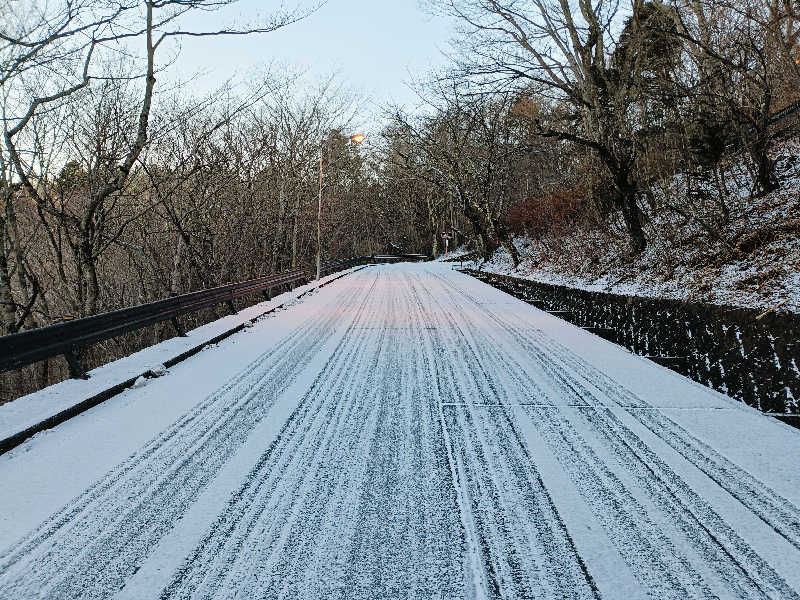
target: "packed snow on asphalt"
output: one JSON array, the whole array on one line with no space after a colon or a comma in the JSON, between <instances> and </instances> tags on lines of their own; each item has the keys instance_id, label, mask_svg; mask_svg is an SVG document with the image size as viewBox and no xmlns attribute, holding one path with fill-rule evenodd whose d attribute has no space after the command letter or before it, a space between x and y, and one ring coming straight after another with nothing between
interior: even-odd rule
<instances>
[{"instance_id":1,"label":"packed snow on asphalt","mask_svg":"<svg viewBox=\"0 0 800 600\"><path fill-rule=\"evenodd\" d=\"M0 599L336 598L346 599L577 598L800 598L800 432L439 263L370 266L345 277L171 369L0 456Z\"/></svg>"}]
</instances>

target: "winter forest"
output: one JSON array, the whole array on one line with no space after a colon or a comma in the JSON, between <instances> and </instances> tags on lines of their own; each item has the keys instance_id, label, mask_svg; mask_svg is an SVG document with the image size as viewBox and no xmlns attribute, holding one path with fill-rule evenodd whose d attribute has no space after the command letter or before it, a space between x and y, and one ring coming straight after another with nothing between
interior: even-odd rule
<instances>
[{"instance_id":1,"label":"winter forest","mask_svg":"<svg viewBox=\"0 0 800 600\"><path fill-rule=\"evenodd\" d=\"M510 263L569 275L635 277L645 273L652 281L675 282L701 299L717 280L738 273L730 285L746 294L800 287L800 139L800 5L790 0L635 0L629 2L570 0L427 0L424 9L454 20L457 32L449 47L450 68L415 75L416 107L384 105L380 124L361 146L349 141L364 126L362 100L338 75L313 81L300 70L275 66L244 82L225 82L207 95L191 95L161 73L181 58L179 40L192 36L264 36L288 26L302 36L303 21L316 7L305 5L276 10L259 21L213 30L197 30L184 25L194 12L221 10L236 0L0 0L0 79L3 137L0 147L0 335L4 335L315 263L319 194L323 261L397 250L440 256L443 231L480 262L502 252ZM66 366L58 359L0 376L0 404L66 377ZM168 327L157 326L94 346L83 358L90 364L121 356L175 334ZM198 314L198 323L218 315Z\"/></svg>"}]
</instances>

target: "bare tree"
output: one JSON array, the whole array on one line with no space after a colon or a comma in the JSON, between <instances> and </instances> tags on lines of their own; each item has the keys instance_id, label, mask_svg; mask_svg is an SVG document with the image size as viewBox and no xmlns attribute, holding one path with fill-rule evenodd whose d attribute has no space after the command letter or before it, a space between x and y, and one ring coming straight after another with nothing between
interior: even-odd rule
<instances>
[{"instance_id":1,"label":"bare tree","mask_svg":"<svg viewBox=\"0 0 800 600\"><path fill-rule=\"evenodd\" d=\"M433 86L430 101L433 114L415 121L402 113L395 114L394 135L400 135L403 144L394 147L404 169L410 174L437 187L440 191L440 196L453 202L469 221L487 259L498 245L502 245L509 253L515 265L519 263L519 256L503 220L504 213L511 200L509 196L510 184L517 160L528 152L519 135L520 129L517 119L510 118L511 95L469 97L460 93L457 87L447 88ZM436 196L426 195L430 223L438 221L439 206L436 202Z\"/></svg>"},{"instance_id":2,"label":"bare tree","mask_svg":"<svg viewBox=\"0 0 800 600\"><path fill-rule=\"evenodd\" d=\"M746 148L755 169L755 185L763 193L775 190L778 184L770 155L774 138L771 118L775 112L800 98L800 67L795 56L800 30L800 16L790 3L779 0L767 2L744 0L721 0L711 4L695 2L676 2L674 13L678 27L676 34L687 43L697 76L693 91L701 107L699 113L706 127L717 127L719 154L729 145Z\"/></svg>"},{"instance_id":3,"label":"bare tree","mask_svg":"<svg viewBox=\"0 0 800 600\"><path fill-rule=\"evenodd\" d=\"M0 33L3 43L3 87L10 90L4 116L4 141L8 159L29 195L44 212L67 221L76 234L75 247L79 257L80 315L97 312L99 291L97 276L98 253L106 243L97 226L104 221L109 206L124 189L148 141L149 125L158 68L156 60L157 52L168 40L189 36L245 35L271 32L296 21L305 14L298 11L276 13L271 20L253 27L195 31L183 27L184 18L193 12L215 10L234 4L236 0L221 0L211 3L198 0L149 0L127 3L94 1L76 2L65 0L51 10L35 14L16 15L11 4L6 3L5 12L19 18L9 21L8 29ZM84 89L103 74L96 72L97 57L108 45L135 44L140 41L143 45L142 72L127 76L142 81L133 135L128 139L121 150L101 157L103 177L93 179L80 217L59 209L47 190L37 183L32 175L36 157L26 157L18 142L35 117ZM50 69L55 65L63 73L45 94L25 88L27 82L44 68ZM19 107L19 117L10 116L8 108Z\"/></svg>"},{"instance_id":4,"label":"bare tree","mask_svg":"<svg viewBox=\"0 0 800 600\"><path fill-rule=\"evenodd\" d=\"M635 0L624 8L617 2L603 0L593 3L580 0L573 2L550 0L437 0L435 6L457 17L463 25L457 60L463 72L482 85L525 87L532 104L527 116L536 126L538 135L574 143L594 153L605 168L613 188L613 206L622 213L633 252L641 252L647 245L640 209L637 202L641 186L637 166L643 150L637 133L644 125L642 113L636 109L641 91L642 62L648 58L648 53L635 49L647 40L646 30L659 18L661 9L647 11L643 0ZM627 32L627 46L624 52L619 51L619 35L624 26Z\"/></svg>"}]
</instances>

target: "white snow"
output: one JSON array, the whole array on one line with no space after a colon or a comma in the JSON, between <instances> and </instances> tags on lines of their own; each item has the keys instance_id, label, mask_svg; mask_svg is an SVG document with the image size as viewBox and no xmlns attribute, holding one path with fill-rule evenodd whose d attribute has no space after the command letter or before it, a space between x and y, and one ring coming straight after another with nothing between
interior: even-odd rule
<instances>
[{"instance_id":1,"label":"white snow","mask_svg":"<svg viewBox=\"0 0 800 600\"><path fill-rule=\"evenodd\" d=\"M187 332L186 337L175 337L90 371L88 380L69 379L0 406L0 439L4 439L35 425L89 398L130 379L136 379L138 384L143 375L149 371L158 374L166 372L163 363L191 349L204 344L222 334L243 324L249 328L251 321L281 305L289 306L303 293L316 288L317 283L313 282L244 309L235 315L227 316ZM323 283L337 277L343 273L336 273L321 279Z\"/></svg>"},{"instance_id":2,"label":"white snow","mask_svg":"<svg viewBox=\"0 0 800 600\"><path fill-rule=\"evenodd\" d=\"M0 480L10 493L0 494L0 598L210 598L214 597L481 598L491 597L572 598L797 598L800 587L800 432L456 271L447 263L379 265L358 271L153 378L0 456Z\"/></svg>"},{"instance_id":3,"label":"white snow","mask_svg":"<svg viewBox=\"0 0 800 600\"><path fill-rule=\"evenodd\" d=\"M689 193L687 179L680 174L652 190L655 201L660 202L668 194L687 211L696 213L709 221L733 246L755 234L764 239L755 248L734 254L728 251L695 222L684 218L662 207L653 212L645 201L641 203L649 245L643 254L631 258L622 226L616 239L594 227L581 223L553 231L536 240L521 236L514 241L523 262L515 269L506 250L500 247L490 261L474 260L464 265L491 272L580 289L626 295L675 299L752 308L800 312L800 222L796 219L800 208L800 145L795 141L784 142L775 150L781 182L780 189L760 197L750 197L752 178L743 159L734 160L726 169L728 195L725 199L731 218L724 226L717 205L694 204L685 198ZM705 191L715 198L718 193L710 183L692 181L692 192ZM454 254L463 254L461 247Z\"/></svg>"},{"instance_id":4,"label":"white snow","mask_svg":"<svg viewBox=\"0 0 800 600\"><path fill-rule=\"evenodd\" d=\"M630 276L626 269L597 276L587 273L566 272L562 264L537 264L527 253L531 242L524 237L515 240L515 244L521 251L522 261L516 269L507 251L502 247L497 249L490 260L474 259L463 261L463 267L502 275L506 275L541 283L589 291L650 298L661 298L700 302L765 310L773 309L783 311L800 312L800 271L790 272L768 294L741 288L739 282L745 277L758 275L759 271L753 265L732 263L725 266L720 273L710 278L711 286L705 293L699 294L684 280L677 279L662 281L641 267L637 276ZM790 249L800 253L800 239ZM698 275L687 271L686 277Z\"/></svg>"}]
</instances>

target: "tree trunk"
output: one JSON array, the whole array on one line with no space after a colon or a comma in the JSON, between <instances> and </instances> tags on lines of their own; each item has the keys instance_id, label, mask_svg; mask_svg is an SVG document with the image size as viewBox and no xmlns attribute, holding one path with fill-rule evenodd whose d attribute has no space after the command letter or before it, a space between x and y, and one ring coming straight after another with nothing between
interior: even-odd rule
<instances>
[{"instance_id":1,"label":"tree trunk","mask_svg":"<svg viewBox=\"0 0 800 600\"><path fill-rule=\"evenodd\" d=\"M31 286L31 282L24 259L22 247L18 231L12 190L9 186L3 185L3 214L0 218L0 302L2 309L3 315L0 320L6 333L13 333L24 328L30 328L35 326L32 317L32 309L38 293L35 284ZM17 292L20 300L19 304L15 304L12 289L11 275L12 269L10 264L12 255L17 277Z\"/></svg>"},{"instance_id":2,"label":"tree trunk","mask_svg":"<svg viewBox=\"0 0 800 600\"><path fill-rule=\"evenodd\" d=\"M79 249L82 277L79 284L83 286L83 301L81 315L83 317L97 314L99 295L99 285L97 275L95 258L93 255L93 249L87 232L83 231L80 235L81 236Z\"/></svg>"},{"instance_id":3,"label":"tree trunk","mask_svg":"<svg viewBox=\"0 0 800 600\"><path fill-rule=\"evenodd\" d=\"M295 200L293 216L292 231L291 258L291 265L293 269L297 267L297 248L298 226L298 221L300 206L300 194L297 194Z\"/></svg>"},{"instance_id":4,"label":"tree trunk","mask_svg":"<svg viewBox=\"0 0 800 600\"><path fill-rule=\"evenodd\" d=\"M173 260L172 271L170 279L170 295L175 295L179 294L181 290L182 260L182 256L185 243L183 237L179 234L177 238L175 253Z\"/></svg>"},{"instance_id":5,"label":"tree trunk","mask_svg":"<svg viewBox=\"0 0 800 600\"><path fill-rule=\"evenodd\" d=\"M2 328L1 335L7 335L16 332L16 306L11 289L11 278L9 272L6 251L6 225L3 218L0 222L0 316Z\"/></svg>"},{"instance_id":6,"label":"tree trunk","mask_svg":"<svg viewBox=\"0 0 800 600\"><path fill-rule=\"evenodd\" d=\"M438 244L439 234L433 199L428 195L426 198L426 204L429 222L432 234L432 240L431 255L434 259L438 257L439 248Z\"/></svg>"},{"instance_id":7,"label":"tree trunk","mask_svg":"<svg viewBox=\"0 0 800 600\"><path fill-rule=\"evenodd\" d=\"M519 253L514 244L505 227L502 223L495 222L494 227L498 240L510 255L512 259L514 270L518 267L521 261L520 260Z\"/></svg>"},{"instance_id":8,"label":"tree trunk","mask_svg":"<svg viewBox=\"0 0 800 600\"><path fill-rule=\"evenodd\" d=\"M281 183L279 195L279 208L274 236L272 242L269 264L269 273L275 273L279 266L278 261L278 257L282 244L283 230L286 208L286 202L283 190L283 185Z\"/></svg>"},{"instance_id":9,"label":"tree trunk","mask_svg":"<svg viewBox=\"0 0 800 600\"><path fill-rule=\"evenodd\" d=\"M497 246L491 241L491 237L487 235L485 219L480 211L468 200L464 204L465 215L472 226L478 240L483 259L488 261L492 256Z\"/></svg>"},{"instance_id":10,"label":"tree trunk","mask_svg":"<svg viewBox=\"0 0 800 600\"><path fill-rule=\"evenodd\" d=\"M479 250L484 261L491 260L495 247L489 243L487 236L482 232L478 232L476 236L478 244Z\"/></svg>"},{"instance_id":11,"label":"tree trunk","mask_svg":"<svg viewBox=\"0 0 800 600\"><path fill-rule=\"evenodd\" d=\"M6 226L5 235L14 257L17 277L18 292L21 296L21 303L26 307L18 320L19 327L30 328L35 325L31 317L32 309L32 295L37 292L31 290L31 281L28 273L18 230L15 209L12 197L9 196L6 200L5 212Z\"/></svg>"},{"instance_id":12,"label":"tree trunk","mask_svg":"<svg viewBox=\"0 0 800 600\"><path fill-rule=\"evenodd\" d=\"M489 202L486 200L482 207L488 227L489 233L491 238L496 239L499 244L503 246L512 258L513 268L516 269L520 262L519 254L501 221L493 215Z\"/></svg>"},{"instance_id":13,"label":"tree trunk","mask_svg":"<svg viewBox=\"0 0 800 600\"><path fill-rule=\"evenodd\" d=\"M760 191L765 194L777 189L778 185L774 172L774 163L770 158L768 152L767 144L763 139L764 135L758 135L758 139L750 148L750 152L751 158L756 167L756 183Z\"/></svg>"},{"instance_id":14,"label":"tree trunk","mask_svg":"<svg viewBox=\"0 0 800 600\"><path fill-rule=\"evenodd\" d=\"M623 166L632 162L617 160L605 159L604 161L612 175L615 186L615 207L621 211L629 239L630 248L634 254L641 254L647 246L647 240L641 223L641 212L637 203L638 184L635 179L631 177L632 168Z\"/></svg>"},{"instance_id":15,"label":"tree trunk","mask_svg":"<svg viewBox=\"0 0 800 600\"><path fill-rule=\"evenodd\" d=\"M647 246L647 242L641 222L641 212L638 207L635 188L631 186L625 186L622 190L618 190L618 204L623 216L629 238L631 249L635 255L643 252Z\"/></svg>"}]
</instances>

